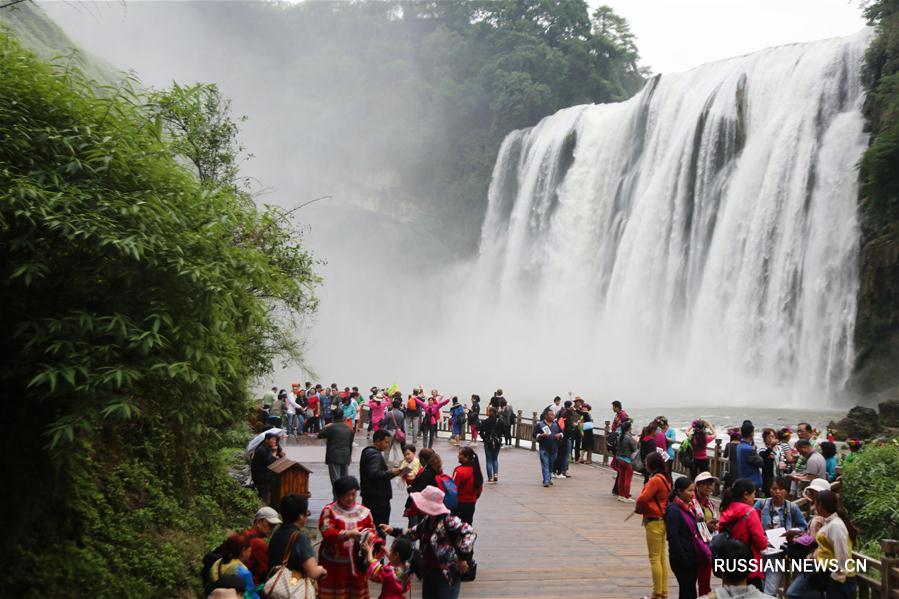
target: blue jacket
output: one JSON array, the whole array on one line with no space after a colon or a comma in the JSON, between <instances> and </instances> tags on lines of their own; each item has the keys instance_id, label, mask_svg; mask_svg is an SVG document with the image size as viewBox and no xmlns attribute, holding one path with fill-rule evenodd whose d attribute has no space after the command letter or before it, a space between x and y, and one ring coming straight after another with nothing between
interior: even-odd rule
<instances>
[{"instance_id":1,"label":"blue jacket","mask_svg":"<svg viewBox=\"0 0 899 599\"><path fill-rule=\"evenodd\" d=\"M786 501L784 506L777 508L773 506L771 498L765 499L757 499L754 505L754 509L759 510L763 528L767 530L776 527L773 522L774 515L780 518L779 526L788 529L795 528L805 530L808 526L807 522L802 512L794 502Z\"/></svg>"},{"instance_id":2,"label":"blue jacket","mask_svg":"<svg viewBox=\"0 0 899 599\"><path fill-rule=\"evenodd\" d=\"M755 483L756 487L760 487L762 483L761 468L763 464L763 460L754 447L744 440L739 443L736 448L737 463L739 478L743 478L748 479Z\"/></svg>"}]
</instances>

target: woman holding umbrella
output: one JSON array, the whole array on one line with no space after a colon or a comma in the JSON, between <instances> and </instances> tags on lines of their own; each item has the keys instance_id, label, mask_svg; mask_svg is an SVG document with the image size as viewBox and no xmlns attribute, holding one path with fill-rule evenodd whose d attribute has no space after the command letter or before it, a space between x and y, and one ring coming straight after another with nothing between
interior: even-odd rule
<instances>
[{"instance_id":1,"label":"woman holding umbrella","mask_svg":"<svg viewBox=\"0 0 899 599\"><path fill-rule=\"evenodd\" d=\"M476 535L470 526L451 514L449 509L443 503L445 493L435 486L428 486L423 491L410 494L412 501L418 511L426 517L416 526L408 529L392 528L384 523L380 528L385 534L420 541L424 567L424 575L422 581L422 599L457 599L461 589L461 578L469 569Z\"/></svg>"}]
</instances>

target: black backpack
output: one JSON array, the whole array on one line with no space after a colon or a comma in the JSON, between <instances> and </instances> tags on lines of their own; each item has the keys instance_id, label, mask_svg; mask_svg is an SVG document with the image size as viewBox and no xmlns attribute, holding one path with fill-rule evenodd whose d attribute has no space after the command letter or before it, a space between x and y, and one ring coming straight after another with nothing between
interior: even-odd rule
<instances>
[{"instance_id":1,"label":"black backpack","mask_svg":"<svg viewBox=\"0 0 899 599\"><path fill-rule=\"evenodd\" d=\"M208 586L210 582L211 569L215 562L223 557L223 550L224 542L214 549L205 554L202 559L202 566L200 574L204 587Z\"/></svg>"},{"instance_id":2,"label":"black backpack","mask_svg":"<svg viewBox=\"0 0 899 599\"><path fill-rule=\"evenodd\" d=\"M608 435L606 444L609 451L615 454L617 451L619 439L619 433L610 431Z\"/></svg>"}]
</instances>

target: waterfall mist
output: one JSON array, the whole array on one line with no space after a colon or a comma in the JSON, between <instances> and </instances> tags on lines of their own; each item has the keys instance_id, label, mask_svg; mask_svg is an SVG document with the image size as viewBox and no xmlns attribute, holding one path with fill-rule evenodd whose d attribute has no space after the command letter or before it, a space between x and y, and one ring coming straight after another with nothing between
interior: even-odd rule
<instances>
[{"instance_id":1,"label":"waterfall mist","mask_svg":"<svg viewBox=\"0 0 899 599\"><path fill-rule=\"evenodd\" d=\"M379 122L364 130L348 130L346 116L327 111L308 115L310 94L319 94L325 74L282 74L260 23L247 23L246 40L208 25L202 3L138 3L127 7L95 5L79 12L66 5L42 5L79 43L119 67L132 68L151 86L213 80L234 102L234 113L248 115L241 139L255 156L244 171L275 191L260 200L289 207L321 195L334 195L298 212L324 280L319 314L308 328L307 360L323 383L438 387L448 393L488 395L499 386L522 408L537 408L553 395L571 391L599 400L618 398L635 405L748 403L769 406L839 403L854 359L852 346L858 277L857 161L865 147L859 67L870 34L774 48L650 80L640 94L624 103L568 107L531 128L509 133L497 157L477 256L466 263L449 263L442 240L422 235L413 225L415 205L404 199L388 210L376 191L390 188L392 151L377 142ZM309 376L294 366L273 377L280 387ZM332 93L354 93L348 79Z\"/></svg>"}]
</instances>

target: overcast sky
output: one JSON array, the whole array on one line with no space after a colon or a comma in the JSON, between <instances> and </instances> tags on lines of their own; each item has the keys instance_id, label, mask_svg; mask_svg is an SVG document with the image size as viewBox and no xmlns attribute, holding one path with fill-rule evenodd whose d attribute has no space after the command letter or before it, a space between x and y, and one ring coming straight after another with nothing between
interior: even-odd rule
<instances>
[{"instance_id":1,"label":"overcast sky","mask_svg":"<svg viewBox=\"0 0 899 599\"><path fill-rule=\"evenodd\" d=\"M590 0L591 7L606 3L629 20L644 64L656 72L666 73L683 71L707 62L744 54L772 46L853 34L866 26L857 0Z\"/></svg>"}]
</instances>

